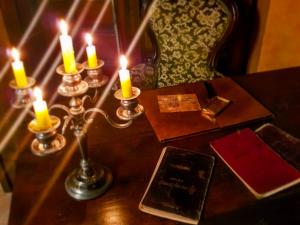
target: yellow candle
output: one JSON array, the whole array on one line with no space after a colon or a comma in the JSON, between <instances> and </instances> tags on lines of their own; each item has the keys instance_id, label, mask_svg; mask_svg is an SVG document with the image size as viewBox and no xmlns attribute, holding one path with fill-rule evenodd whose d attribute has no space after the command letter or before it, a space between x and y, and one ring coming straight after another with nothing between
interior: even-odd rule
<instances>
[{"instance_id":1,"label":"yellow candle","mask_svg":"<svg viewBox=\"0 0 300 225\"><path fill-rule=\"evenodd\" d=\"M132 87L130 77L129 70L126 69L127 65L127 58L126 60L125 56L121 56L120 60L121 68L119 71L119 75L121 84L121 88L123 97L128 98L132 96Z\"/></svg>"},{"instance_id":2,"label":"yellow candle","mask_svg":"<svg viewBox=\"0 0 300 225\"><path fill-rule=\"evenodd\" d=\"M61 48L64 66L65 72L68 73L74 73L77 71L76 68L76 64L75 59L73 46L72 39L68 34L68 28L66 22L63 20L61 20L59 24L60 29L61 33L60 38L59 36Z\"/></svg>"},{"instance_id":3,"label":"yellow candle","mask_svg":"<svg viewBox=\"0 0 300 225\"><path fill-rule=\"evenodd\" d=\"M17 49L13 48L11 51L12 56L14 60L11 65L12 65L12 67L15 79L18 88L19 87L23 87L27 86L27 79L23 63L20 59L20 55Z\"/></svg>"},{"instance_id":4,"label":"yellow candle","mask_svg":"<svg viewBox=\"0 0 300 225\"><path fill-rule=\"evenodd\" d=\"M40 130L46 130L50 128L51 128L52 125L46 102L42 99L42 94L40 89L39 88L35 88L34 90L34 94L36 99L33 103L33 104L37 126Z\"/></svg>"},{"instance_id":5,"label":"yellow candle","mask_svg":"<svg viewBox=\"0 0 300 225\"><path fill-rule=\"evenodd\" d=\"M88 61L88 66L91 68L97 67L98 64L97 61L96 49L94 45L92 43L92 37L88 32L85 37L86 41L88 45L86 48L87 57Z\"/></svg>"}]
</instances>

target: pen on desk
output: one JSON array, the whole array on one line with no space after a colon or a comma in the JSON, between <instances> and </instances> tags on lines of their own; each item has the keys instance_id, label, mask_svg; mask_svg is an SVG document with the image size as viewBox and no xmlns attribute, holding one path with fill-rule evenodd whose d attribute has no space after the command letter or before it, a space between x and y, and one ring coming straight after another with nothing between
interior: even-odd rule
<instances>
[{"instance_id":1,"label":"pen on desk","mask_svg":"<svg viewBox=\"0 0 300 225\"><path fill-rule=\"evenodd\" d=\"M204 81L204 85L207 92L207 94L208 98L212 98L216 96L217 94L213 86L210 82L206 81Z\"/></svg>"}]
</instances>

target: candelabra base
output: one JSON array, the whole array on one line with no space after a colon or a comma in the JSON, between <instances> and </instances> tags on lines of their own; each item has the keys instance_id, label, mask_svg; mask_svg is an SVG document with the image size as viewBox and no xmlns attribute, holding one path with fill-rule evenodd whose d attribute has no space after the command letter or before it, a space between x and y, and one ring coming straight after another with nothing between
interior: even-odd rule
<instances>
[{"instance_id":1,"label":"candelabra base","mask_svg":"<svg viewBox=\"0 0 300 225\"><path fill-rule=\"evenodd\" d=\"M103 194L111 185L113 180L113 176L108 168L100 165L96 165L98 166L93 168L87 174L82 168L78 168L72 171L67 178L65 182L65 188L68 194L73 198L77 200L87 200L96 198Z\"/></svg>"}]
</instances>

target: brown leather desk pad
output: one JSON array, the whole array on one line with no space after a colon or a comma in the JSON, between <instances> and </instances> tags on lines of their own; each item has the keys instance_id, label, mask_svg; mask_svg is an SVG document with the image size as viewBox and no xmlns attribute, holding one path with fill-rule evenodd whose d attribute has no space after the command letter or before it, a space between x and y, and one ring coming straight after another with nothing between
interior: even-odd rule
<instances>
[{"instance_id":1,"label":"brown leather desk pad","mask_svg":"<svg viewBox=\"0 0 300 225\"><path fill-rule=\"evenodd\" d=\"M231 101L230 105L221 113L216 118L214 123L201 115L201 111L180 112L166 113L161 113L159 107L157 99L157 95L196 94L201 106L205 105L207 98L207 92L202 82L190 84L186 84L158 89L144 90L139 98L139 102L145 107L145 112L147 117L159 140L163 142L172 139L203 132L208 132L232 126L269 117L273 114L230 78L225 77L210 81L215 89L218 95Z\"/></svg>"}]
</instances>

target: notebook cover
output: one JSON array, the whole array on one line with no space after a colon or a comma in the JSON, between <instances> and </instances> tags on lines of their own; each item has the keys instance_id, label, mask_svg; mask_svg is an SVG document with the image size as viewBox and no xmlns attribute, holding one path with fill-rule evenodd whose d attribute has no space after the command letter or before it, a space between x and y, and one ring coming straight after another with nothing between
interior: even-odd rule
<instances>
[{"instance_id":1,"label":"notebook cover","mask_svg":"<svg viewBox=\"0 0 300 225\"><path fill-rule=\"evenodd\" d=\"M295 184L300 182L300 172L293 167L286 161L283 159L258 137L255 132L248 128L244 129L211 142L210 145L214 150L227 165L257 198L261 198L266 197L285 189Z\"/></svg>"},{"instance_id":2,"label":"notebook cover","mask_svg":"<svg viewBox=\"0 0 300 225\"><path fill-rule=\"evenodd\" d=\"M300 171L300 139L293 136L275 125L270 123L267 123L262 125L262 126L255 130L255 133L267 144L274 150L284 159L291 165L299 171Z\"/></svg>"},{"instance_id":3,"label":"notebook cover","mask_svg":"<svg viewBox=\"0 0 300 225\"><path fill-rule=\"evenodd\" d=\"M198 224L202 211L214 163L214 157L209 155L190 151L184 149L167 146L169 147L164 148L159 159L150 181L143 197L139 205L139 209L144 212L158 216L190 224Z\"/></svg>"},{"instance_id":4,"label":"notebook cover","mask_svg":"<svg viewBox=\"0 0 300 225\"><path fill-rule=\"evenodd\" d=\"M197 95L201 107L207 103L207 92L202 82L199 83L187 84L163 88L147 90L143 90L138 100L144 106L146 115L150 123L158 138L161 142L170 140L176 138L181 138L189 135L206 132L209 132L223 128L253 121L269 117L273 114L250 95L242 88L231 79L225 77L210 81L215 89L218 95L231 101L228 107L217 116L215 122L213 122L202 116L200 111L199 111L164 113L160 112L157 97L159 95L195 94Z\"/></svg>"}]
</instances>

